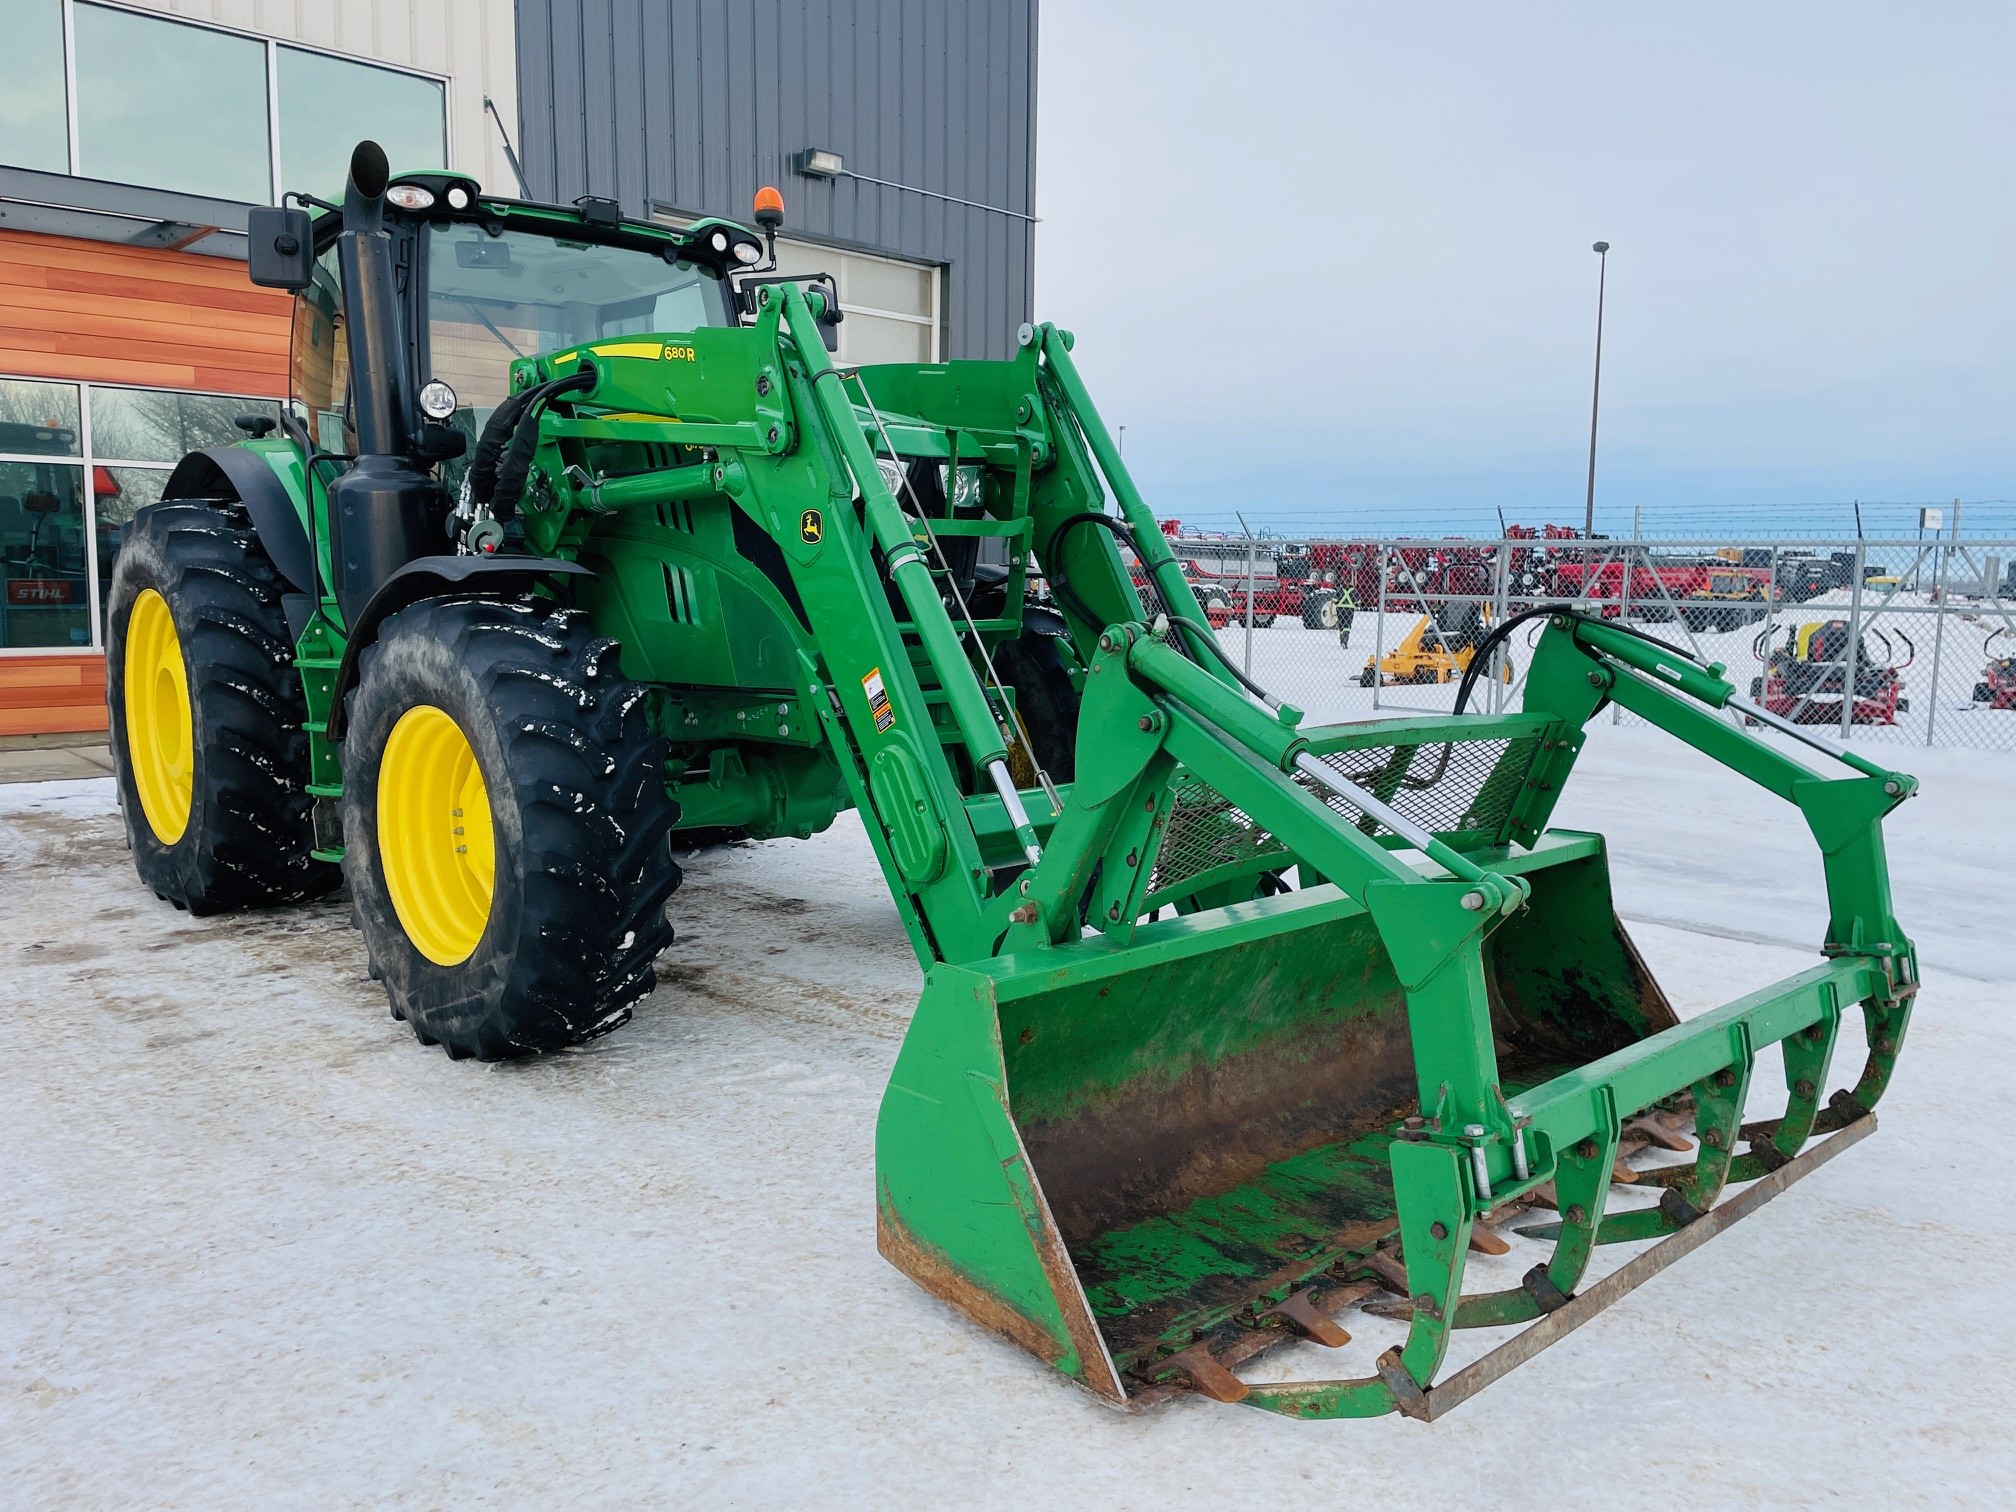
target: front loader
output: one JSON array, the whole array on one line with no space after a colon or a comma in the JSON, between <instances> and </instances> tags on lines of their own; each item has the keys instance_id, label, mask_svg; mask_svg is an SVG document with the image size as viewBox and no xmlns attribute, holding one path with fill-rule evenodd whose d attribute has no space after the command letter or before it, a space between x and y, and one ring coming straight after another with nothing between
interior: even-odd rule
<instances>
[{"instance_id":1,"label":"front loader","mask_svg":"<svg viewBox=\"0 0 2016 1512\"><path fill-rule=\"evenodd\" d=\"M612 1030L652 986L680 849L725 837L805 836L856 810L926 977L877 1122L877 1242L919 1284L1116 1407L1193 1392L1302 1417L1437 1414L1872 1129L1917 990L1913 949L1892 915L1880 822L1915 786L1736 696L1716 665L1561 607L1508 617L1476 650L1474 672L1515 625L1544 619L1519 712L1448 715L1318 727L1246 681L1224 654L1078 377L1068 332L1025 326L1013 359L849 368L832 360L842 314L834 282L770 273L779 201L758 197L760 233L713 220L683 230L627 221L603 201L561 209L490 197L454 174L392 176L364 143L343 201L253 213L252 277L295 292L295 399L281 433L189 457L122 551L111 592L111 700L120 789L141 878L171 903L203 911L283 903L347 882L372 970L421 1040L484 1060L554 1049ZM1592 715L1615 702L1796 806L1822 850L1831 916L1820 965L1680 1023L1614 914L1602 838L1548 826ZM1407 1323L1406 1343L1333 1380L1255 1385L1237 1372L1268 1346L1297 1337L1348 1348L1338 1312L1378 1287ZM1552 1257L1507 1291L1464 1293L1465 1254L1482 1220L1542 1194L1559 1212ZM1658 1205L1605 1211L1620 1151L1645 1110L1699 1131L1696 1159L1658 1170ZM1525 1325L1500 1350L1436 1385L1452 1329ZM1781 1117L1743 1121L1758 1054L1778 1046L1788 1096ZM1869 1054L1853 1086L1828 1093L1836 1039L1858 1013ZM1595 1245L1660 1241L1589 1290L1578 1290ZM1721 717L1736 709L1823 754L1813 768Z\"/></svg>"}]
</instances>

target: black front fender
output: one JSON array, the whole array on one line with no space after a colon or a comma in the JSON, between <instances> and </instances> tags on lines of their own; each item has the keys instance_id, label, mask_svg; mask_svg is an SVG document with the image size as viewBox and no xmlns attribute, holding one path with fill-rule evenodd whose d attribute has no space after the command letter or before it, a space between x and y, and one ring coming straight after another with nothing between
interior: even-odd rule
<instances>
[{"instance_id":1,"label":"black front fender","mask_svg":"<svg viewBox=\"0 0 2016 1512\"><path fill-rule=\"evenodd\" d=\"M395 571L373 594L351 627L332 693L327 731L330 740L343 740L347 721L346 698L360 673L362 651L374 641L384 620L398 611L426 599L450 596L499 598L518 597L534 587L570 577L595 577L593 571L574 561L551 558L446 555L416 559Z\"/></svg>"},{"instance_id":2,"label":"black front fender","mask_svg":"<svg viewBox=\"0 0 2016 1512\"><path fill-rule=\"evenodd\" d=\"M310 541L300 515L283 481L258 453L236 446L221 446L187 454L171 473L164 491L164 499L219 499L235 497L246 509L261 544L281 576L297 593L314 596L318 589Z\"/></svg>"}]
</instances>

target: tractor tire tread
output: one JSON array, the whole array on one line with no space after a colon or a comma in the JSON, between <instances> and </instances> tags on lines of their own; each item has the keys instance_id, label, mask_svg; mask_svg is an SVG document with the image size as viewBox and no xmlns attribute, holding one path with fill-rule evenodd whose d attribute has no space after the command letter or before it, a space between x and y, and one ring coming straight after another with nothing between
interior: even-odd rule
<instances>
[{"instance_id":1,"label":"tractor tire tread","mask_svg":"<svg viewBox=\"0 0 2016 1512\"><path fill-rule=\"evenodd\" d=\"M397 1017L405 1017L423 1043L439 1043L452 1058L495 1061L577 1045L620 1026L655 984L653 960L674 938L664 909L683 877L667 843L679 812L662 782L667 743L649 727L643 686L622 677L616 642L592 635L578 611L482 599L426 600L387 619L350 697L352 772L345 791L346 864L362 927ZM375 856L376 755L396 715L427 698L426 680L463 678L469 706L483 709L495 744L484 764L499 835L497 898L516 897L515 926L503 929L495 916L469 961L446 969L425 960L405 938ZM509 819L495 789L499 762L510 790ZM504 869L514 853L518 863L507 888Z\"/></svg>"},{"instance_id":2,"label":"tractor tire tread","mask_svg":"<svg viewBox=\"0 0 2016 1512\"><path fill-rule=\"evenodd\" d=\"M170 500L138 512L110 576L107 688L112 753L128 841L143 882L159 895L197 916L293 903L332 891L341 881L339 869L314 858L307 709L281 599L284 585L242 507L230 502ZM149 587L163 596L175 621L189 685L196 768L188 828L174 845L162 845L145 819L128 760L123 708L125 627L134 601Z\"/></svg>"},{"instance_id":3,"label":"tractor tire tread","mask_svg":"<svg viewBox=\"0 0 2016 1512\"><path fill-rule=\"evenodd\" d=\"M1061 620L1043 619L1037 610L1024 616L1024 630L1015 640L1005 642L993 652L995 669L1014 694L1016 708L1029 735L1038 762L1053 782L1066 783L1075 779L1075 758L1081 698L1064 661L1067 644Z\"/></svg>"}]
</instances>

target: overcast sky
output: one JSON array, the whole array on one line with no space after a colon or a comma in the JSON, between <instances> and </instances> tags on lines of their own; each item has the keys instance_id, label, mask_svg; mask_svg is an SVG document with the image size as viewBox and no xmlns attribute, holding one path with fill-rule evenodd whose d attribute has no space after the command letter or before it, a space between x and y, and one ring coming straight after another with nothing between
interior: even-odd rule
<instances>
[{"instance_id":1,"label":"overcast sky","mask_svg":"<svg viewBox=\"0 0 2016 1512\"><path fill-rule=\"evenodd\" d=\"M1160 514L1306 520L1333 508L1480 511L1581 520L1599 238L1610 241L1598 527L1629 530L1631 508L1755 507L1810 500L2016 499L2016 184L2016 3L1411 4L1044 0L1041 21L1036 310L1078 334L1077 358Z\"/></svg>"}]
</instances>

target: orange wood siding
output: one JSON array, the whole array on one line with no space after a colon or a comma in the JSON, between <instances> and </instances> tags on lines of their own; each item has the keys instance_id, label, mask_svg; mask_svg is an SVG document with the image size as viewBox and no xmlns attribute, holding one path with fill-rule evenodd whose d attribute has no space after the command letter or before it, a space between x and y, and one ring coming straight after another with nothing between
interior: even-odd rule
<instances>
[{"instance_id":1,"label":"orange wood siding","mask_svg":"<svg viewBox=\"0 0 2016 1512\"><path fill-rule=\"evenodd\" d=\"M0 229L0 375L193 390L282 398L286 393L290 297L250 285L243 262ZM0 657L0 735L84 732L106 729L104 660L101 653Z\"/></svg>"},{"instance_id":2,"label":"orange wood siding","mask_svg":"<svg viewBox=\"0 0 2016 1512\"><path fill-rule=\"evenodd\" d=\"M0 736L94 731L107 729L104 656L94 653L41 657L0 657Z\"/></svg>"},{"instance_id":3,"label":"orange wood siding","mask_svg":"<svg viewBox=\"0 0 2016 1512\"><path fill-rule=\"evenodd\" d=\"M60 237L0 230L0 374L223 392L281 398L286 394L289 296L250 285L243 262Z\"/></svg>"}]
</instances>

